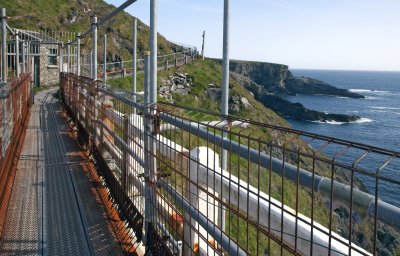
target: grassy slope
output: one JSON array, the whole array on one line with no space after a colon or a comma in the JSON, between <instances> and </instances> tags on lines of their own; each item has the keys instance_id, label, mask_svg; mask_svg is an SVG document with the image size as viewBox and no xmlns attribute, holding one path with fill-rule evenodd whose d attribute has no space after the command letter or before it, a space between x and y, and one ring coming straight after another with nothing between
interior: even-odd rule
<instances>
[{"instance_id":1,"label":"grassy slope","mask_svg":"<svg viewBox=\"0 0 400 256\"><path fill-rule=\"evenodd\" d=\"M267 192L271 186L271 194L275 199L283 201L288 205L294 209L296 208L296 193L298 193L298 210L305 215L310 216L311 195L308 189L301 188L297 191L296 186L293 182L286 180L282 181L281 177L273 173L271 181L269 183L269 171L265 169L258 169L257 165L250 163L245 159L239 158L234 154L230 154L228 161L231 172L256 187L259 185L262 191ZM203 109L215 112L219 112L219 102L214 102L205 96L204 92L210 83L216 84L218 87L221 82L222 73L220 64L213 60L205 60L195 62L177 69L173 68L169 70L159 72L158 77L159 82L176 72L187 73L191 76L194 82L194 86L191 93L187 96L173 95L174 99L178 105ZM230 95L239 95L247 98L254 108L247 110L243 109L235 116L261 122L285 127L289 127L288 123L274 112L255 100L247 90L235 80L231 78L230 87ZM252 254L261 254L268 248L268 239L263 235L256 232L251 226L247 226L244 221L239 221L236 215L227 216L227 232L238 241L244 248L248 247ZM260 138L267 142L287 144L294 139L296 145L300 145L304 150L308 150L307 144L289 135L285 135L273 132L269 129L260 129L260 127L252 127L244 132L243 135L249 135L253 138ZM326 209L322 204L321 197L315 196L314 202L315 206L314 214L314 218L322 224L328 225L329 221L329 215ZM108 81L115 88L122 88L130 90L132 82L132 77L127 77ZM187 134L184 138L177 142L188 148L194 145L206 145L206 141L200 141L196 138L190 138ZM312 162L310 159L303 158L300 166L304 167L311 166ZM143 90L143 74L138 75L138 90ZM271 242L271 252L279 252L278 246ZM181 135L177 134L168 136L180 140ZM249 142L242 138L241 143L246 144ZM292 157L291 162L295 164L296 160ZM252 147L256 148L260 146L252 144ZM249 233L249 241L245 234ZM267 153L269 148L263 148ZM236 136L232 140L239 140ZM281 192L284 185L284 193ZM323 173L322 168L319 172ZM238 128L234 129L239 132Z\"/></svg>"}]
</instances>

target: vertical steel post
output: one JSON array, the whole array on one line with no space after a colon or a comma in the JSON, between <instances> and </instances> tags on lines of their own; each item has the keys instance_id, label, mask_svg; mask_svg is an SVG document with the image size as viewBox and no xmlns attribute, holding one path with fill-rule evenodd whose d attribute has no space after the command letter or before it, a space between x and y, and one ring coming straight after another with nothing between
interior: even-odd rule
<instances>
[{"instance_id":1,"label":"vertical steel post","mask_svg":"<svg viewBox=\"0 0 400 256\"><path fill-rule=\"evenodd\" d=\"M155 177L157 168L156 157L156 142L153 138L156 131L155 120L157 97L157 26L157 6L158 0L150 0L150 57L149 92L149 103L146 108L151 111L147 115L147 125L145 135L147 137L148 145L148 158L146 171L145 176L147 180L146 201L147 202L145 210L146 232L146 253L148 250L150 241L149 240L149 231L153 224L154 218L154 213L153 208L155 204L155 199L154 192L150 186L151 183L155 181Z\"/></svg>"},{"instance_id":2,"label":"vertical steel post","mask_svg":"<svg viewBox=\"0 0 400 256\"><path fill-rule=\"evenodd\" d=\"M77 76L80 76L81 74L81 67L80 50L81 39L81 35L79 32L77 35L77 57L76 55L77 61Z\"/></svg>"},{"instance_id":3,"label":"vertical steel post","mask_svg":"<svg viewBox=\"0 0 400 256\"><path fill-rule=\"evenodd\" d=\"M70 64L71 56L71 52L70 52L71 50L70 45L70 41L68 41L67 46L67 73L70 73L70 65L71 63Z\"/></svg>"},{"instance_id":4,"label":"vertical steel post","mask_svg":"<svg viewBox=\"0 0 400 256\"><path fill-rule=\"evenodd\" d=\"M60 72L63 73L64 71L64 47L62 43L60 45Z\"/></svg>"},{"instance_id":5,"label":"vertical steel post","mask_svg":"<svg viewBox=\"0 0 400 256\"><path fill-rule=\"evenodd\" d=\"M127 186L127 179L128 167L129 155L127 151L128 150L123 150L122 159L122 174L121 181L122 189L125 193L126 192ZM123 119L123 138L124 142L130 145L128 133L129 131L129 114L126 114Z\"/></svg>"},{"instance_id":6,"label":"vertical steel post","mask_svg":"<svg viewBox=\"0 0 400 256\"><path fill-rule=\"evenodd\" d=\"M151 90L150 81L150 52L147 51L145 52L144 61L145 82L144 87L144 164L145 162L144 171L144 176L147 181L150 174L150 149L149 114L149 107ZM143 191L145 195L144 214L144 231L145 235L144 238L144 242L145 246L148 246L149 240L148 242L149 227L151 216L151 212L150 208L151 204L150 199L150 188L148 182L144 182Z\"/></svg>"},{"instance_id":7,"label":"vertical steel post","mask_svg":"<svg viewBox=\"0 0 400 256\"><path fill-rule=\"evenodd\" d=\"M27 71L28 73L32 73L31 70L31 58L30 54L31 42L29 41L27 41L27 55L26 53L27 57ZM33 78L33 73L32 76Z\"/></svg>"},{"instance_id":8,"label":"vertical steel post","mask_svg":"<svg viewBox=\"0 0 400 256\"><path fill-rule=\"evenodd\" d=\"M97 87L97 83L98 73L97 74L98 68L98 62L97 58L98 52L98 46L97 42L98 38L98 33L97 35L98 30L97 17L95 16L94 15L92 24L93 34L93 48L92 61L93 65L92 78L94 82L94 100L93 113L94 117L93 128L93 138L94 146L98 145L97 144L97 123L96 123L98 119L98 110L96 104L96 103L98 99Z\"/></svg>"},{"instance_id":9,"label":"vertical steel post","mask_svg":"<svg viewBox=\"0 0 400 256\"><path fill-rule=\"evenodd\" d=\"M144 102L147 110L147 105L149 104L150 100L150 52L148 51L145 52L144 63Z\"/></svg>"},{"instance_id":10,"label":"vertical steel post","mask_svg":"<svg viewBox=\"0 0 400 256\"><path fill-rule=\"evenodd\" d=\"M97 55L98 51L97 46L97 41L98 37L97 32L97 18L98 17L94 16L92 21L93 37L93 47L92 64L93 64L92 77L93 80L97 80L97 64L98 66Z\"/></svg>"},{"instance_id":11,"label":"vertical steel post","mask_svg":"<svg viewBox=\"0 0 400 256\"><path fill-rule=\"evenodd\" d=\"M132 84L133 101L136 102L137 84L137 20L134 16L133 21L133 39L132 37L133 43L133 49L132 53L133 57L132 74L133 81ZM136 114L136 108L134 108L134 114Z\"/></svg>"},{"instance_id":12,"label":"vertical steel post","mask_svg":"<svg viewBox=\"0 0 400 256\"><path fill-rule=\"evenodd\" d=\"M2 40L2 58L1 62L2 66L2 81L6 83L7 81L8 64L7 63L7 32L6 25L7 19L6 14L6 10L7 9L3 8L1 10L1 20Z\"/></svg>"},{"instance_id":13,"label":"vertical steel post","mask_svg":"<svg viewBox=\"0 0 400 256\"><path fill-rule=\"evenodd\" d=\"M222 73L223 77L222 78L222 89L221 110L221 114L225 115L229 114L228 110L229 96L229 54L229 48L230 30L229 26L230 20L230 7L229 9L230 0L224 0L224 16L223 39L223 62ZM221 169L227 171L227 151L222 149L221 162ZM221 215L221 230L225 232L225 210L226 209L222 208ZM227 134L223 132L223 137L226 138Z\"/></svg>"},{"instance_id":14,"label":"vertical steel post","mask_svg":"<svg viewBox=\"0 0 400 256\"><path fill-rule=\"evenodd\" d=\"M224 0L224 17L223 40L223 60L222 65L223 63L222 70L223 75L222 80L222 97L221 114L226 115L228 115L228 111L229 89L229 36L229 4L229 0Z\"/></svg>"},{"instance_id":15,"label":"vertical steel post","mask_svg":"<svg viewBox=\"0 0 400 256\"><path fill-rule=\"evenodd\" d=\"M204 45L206 38L206 32L204 29L203 34L203 43L201 47L201 56L203 59L204 61Z\"/></svg>"},{"instance_id":16,"label":"vertical steel post","mask_svg":"<svg viewBox=\"0 0 400 256\"><path fill-rule=\"evenodd\" d=\"M16 51L15 50L16 58L16 63L15 61L16 69L16 74L18 78L19 76L21 71L20 66L20 62L19 58L20 54L19 39L19 33L17 29L15 36L15 43L16 49L15 47Z\"/></svg>"},{"instance_id":17,"label":"vertical steel post","mask_svg":"<svg viewBox=\"0 0 400 256\"><path fill-rule=\"evenodd\" d=\"M26 73L26 44L27 44L24 40L22 43L22 73Z\"/></svg>"},{"instance_id":18,"label":"vertical steel post","mask_svg":"<svg viewBox=\"0 0 400 256\"><path fill-rule=\"evenodd\" d=\"M157 101L157 56L158 52L157 45L157 6L158 0L151 0L150 3L150 60L150 89L151 87L150 102L151 104L155 104Z\"/></svg>"},{"instance_id":19,"label":"vertical steel post","mask_svg":"<svg viewBox=\"0 0 400 256\"><path fill-rule=\"evenodd\" d=\"M108 35L104 34L104 44L103 61L103 81L105 85L107 81L107 36Z\"/></svg>"},{"instance_id":20,"label":"vertical steel post","mask_svg":"<svg viewBox=\"0 0 400 256\"><path fill-rule=\"evenodd\" d=\"M90 53L90 77L93 77L93 49Z\"/></svg>"}]
</instances>

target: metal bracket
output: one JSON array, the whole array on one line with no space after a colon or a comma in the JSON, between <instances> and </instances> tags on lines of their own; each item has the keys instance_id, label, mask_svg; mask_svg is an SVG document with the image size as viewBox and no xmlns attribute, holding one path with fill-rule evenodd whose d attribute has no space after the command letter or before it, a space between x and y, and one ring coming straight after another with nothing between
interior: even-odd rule
<instances>
[{"instance_id":1,"label":"metal bracket","mask_svg":"<svg viewBox=\"0 0 400 256\"><path fill-rule=\"evenodd\" d=\"M142 173L137 176L139 179L143 178L145 182L149 182L150 180L150 176L144 173Z\"/></svg>"},{"instance_id":2,"label":"metal bracket","mask_svg":"<svg viewBox=\"0 0 400 256\"><path fill-rule=\"evenodd\" d=\"M152 128L153 128L151 132L154 135L156 135L160 133L161 129L161 119L159 113L158 113L154 115L148 114L145 117L148 119L153 121L152 124Z\"/></svg>"}]
</instances>

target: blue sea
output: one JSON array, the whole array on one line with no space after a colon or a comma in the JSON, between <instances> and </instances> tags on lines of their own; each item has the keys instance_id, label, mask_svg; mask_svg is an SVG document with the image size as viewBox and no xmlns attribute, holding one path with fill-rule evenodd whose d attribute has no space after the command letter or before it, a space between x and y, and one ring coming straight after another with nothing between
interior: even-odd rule
<instances>
[{"instance_id":1,"label":"blue sea","mask_svg":"<svg viewBox=\"0 0 400 256\"><path fill-rule=\"evenodd\" d=\"M290 96L285 97L292 102L297 102L301 103L308 108L328 113L340 113L360 116L361 118L358 122L345 124L341 123L320 123L310 122L288 119L292 126L296 129L352 141L384 148L396 151L400 151L400 72L344 71L308 70L292 70L293 74L297 76L306 76L321 80L339 88L349 89L352 92L364 95L366 99L357 99L323 96L308 96L304 95ZM380 198L395 205L400 206L400 185L394 185L387 182L380 183L379 196ZM400 160L390 164L384 171L387 176L400 180ZM359 177L373 195L375 188L375 180Z\"/></svg>"}]
</instances>

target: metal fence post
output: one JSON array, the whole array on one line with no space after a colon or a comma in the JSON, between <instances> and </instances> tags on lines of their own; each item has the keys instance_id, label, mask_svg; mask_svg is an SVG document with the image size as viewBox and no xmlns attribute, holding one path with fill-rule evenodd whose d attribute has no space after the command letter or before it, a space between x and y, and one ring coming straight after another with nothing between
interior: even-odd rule
<instances>
[{"instance_id":1,"label":"metal fence post","mask_svg":"<svg viewBox=\"0 0 400 256\"><path fill-rule=\"evenodd\" d=\"M22 73L26 73L26 43L24 40L22 43Z\"/></svg>"},{"instance_id":2,"label":"metal fence post","mask_svg":"<svg viewBox=\"0 0 400 256\"><path fill-rule=\"evenodd\" d=\"M63 73L64 71L64 47L62 43L60 43L60 48L59 46L60 50L60 72Z\"/></svg>"},{"instance_id":3,"label":"metal fence post","mask_svg":"<svg viewBox=\"0 0 400 256\"><path fill-rule=\"evenodd\" d=\"M224 16L223 39L223 64L222 71L223 75L222 80L222 88L221 111L221 115L229 115L228 109L229 95L229 47L230 29L229 31L230 13L229 14L230 9L229 6L230 0L224 0ZM227 170L227 151L222 149L221 160L221 164L222 170ZM221 217L221 230L225 232L225 210L223 206ZM226 138L228 134L222 133L223 137Z\"/></svg>"},{"instance_id":4,"label":"metal fence post","mask_svg":"<svg viewBox=\"0 0 400 256\"><path fill-rule=\"evenodd\" d=\"M145 79L144 90L144 149L144 164L145 162L144 171L144 175L145 179L150 176L149 166L150 156L149 151L150 153L150 147L148 131L149 125L148 126L149 120L149 113L150 91L150 53L145 51L144 64ZM144 182L145 203L144 206L144 233L145 231L144 242L145 246L148 247L149 239L148 240L150 217L151 213L150 208L151 204L150 199L150 190L148 182Z\"/></svg>"},{"instance_id":5,"label":"metal fence post","mask_svg":"<svg viewBox=\"0 0 400 256\"><path fill-rule=\"evenodd\" d=\"M71 64L70 62L71 54L70 50L71 51L70 45L70 41L68 41L67 46L67 73L70 73L70 64Z\"/></svg>"},{"instance_id":6,"label":"metal fence post","mask_svg":"<svg viewBox=\"0 0 400 256\"><path fill-rule=\"evenodd\" d=\"M93 110L93 141L95 147L97 144L97 130L98 110L96 106L96 105L98 98L97 86L98 86L97 82L98 74L98 59L97 61L98 46L97 42L98 38L98 28L97 17L95 16L94 15L92 24L93 34L93 49L92 60L93 68L92 72L93 86L94 86L93 91L94 95L93 96L94 99Z\"/></svg>"},{"instance_id":7,"label":"metal fence post","mask_svg":"<svg viewBox=\"0 0 400 256\"><path fill-rule=\"evenodd\" d=\"M133 101L136 102L137 84L137 20L134 16L133 21L133 53L132 51L133 56L132 75L132 85ZM136 108L134 108L134 114L136 114Z\"/></svg>"},{"instance_id":8,"label":"metal fence post","mask_svg":"<svg viewBox=\"0 0 400 256\"><path fill-rule=\"evenodd\" d=\"M129 152L128 154L127 150L123 150L123 154L122 159L123 163L122 164L122 174L121 181L122 189L125 193L126 192L127 182L128 162L129 158ZM127 114L124 116L123 123L124 121L123 130L123 139L126 144L130 146L128 133L129 131L129 114Z\"/></svg>"},{"instance_id":9,"label":"metal fence post","mask_svg":"<svg viewBox=\"0 0 400 256\"><path fill-rule=\"evenodd\" d=\"M2 80L5 84L7 81L7 75L8 70L7 57L7 35L6 22L7 24L6 10L7 9L3 8L1 10L1 20L2 40L2 58L1 62L2 68L1 72L2 78Z\"/></svg>"},{"instance_id":10,"label":"metal fence post","mask_svg":"<svg viewBox=\"0 0 400 256\"><path fill-rule=\"evenodd\" d=\"M157 101L157 57L158 53L157 32L157 4L158 0L151 0L150 5L150 60L151 58L150 65L150 89L151 87L150 102L151 104L155 104Z\"/></svg>"},{"instance_id":11,"label":"metal fence post","mask_svg":"<svg viewBox=\"0 0 400 256\"><path fill-rule=\"evenodd\" d=\"M107 81L107 36L108 35L104 34L104 44L103 61L103 81L105 85Z\"/></svg>"},{"instance_id":12,"label":"metal fence post","mask_svg":"<svg viewBox=\"0 0 400 256\"><path fill-rule=\"evenodd\" d=\"M15 61L16 65L16 74L18 78L19 76L21 71L20 66L20 62L19 58L20 54L19 39L19 33L17 29L15 36L15 45L16 63Z\"/></svg>"},{"instance_id":13,"label":"metal fence post","mask_svg":"<svg viewBox=\"0 0 400 256\"><path fill-rule=\"evenodd\" d=\"M77 35L77 57L76 55L77 61L77 76L80 76L81 74L81 67L80 50L81 39L81 35L79 32Z\"/></svg>"},{"instance_id":14,"label":"metal fence post","mask_svg":"<svg viewBox=\"0 0 400 256\"><path fill-rule=\"evenodd\" d=\"M92 64L92 78L93 80L97 80L97 70L98 66L97 57L98 50L97 45L97 38L98 40L97 30L98 26L97 22L97 18L98 17L94 16L92 21L93 37L93 45Z\"/></svg>"},{"instance_id":15,"label":"metal fence post","mask_svg":"<svg viewBox=\"0 0 400 256\"><path fill-rule=\"evenodd\" d=\"M90 76L92 79L93 75L93 49L90 53L90 59L89 57L90 61Z\"/></svg>"},{"instance_id":16,"label":"metal fence post","mask_svg":"<svg viewBox=\"0 0 400 256\"><path fill-rule=\"evenodd\" d=\"M28 73L32 73L31 70L31 60L30 51L31 45L30 41L27 41L27 54L26 52L27 60L27 71Z\"/></svg>"}]
</instances>

